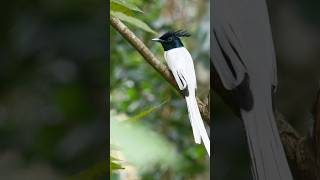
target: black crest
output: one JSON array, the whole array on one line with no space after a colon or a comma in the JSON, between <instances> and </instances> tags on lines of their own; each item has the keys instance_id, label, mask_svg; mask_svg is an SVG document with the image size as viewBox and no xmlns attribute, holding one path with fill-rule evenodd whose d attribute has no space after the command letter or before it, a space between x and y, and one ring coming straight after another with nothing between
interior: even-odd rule
<instances>
[{"instance_id":1,"label":"black crest","mask_svg":"<svg viewBox=\"0 0 320 180\"><path fill-rule=\"evenodd\" d=\"M182 30L178 30L173 33L173 34L178 37L188 37L192 35L186 31Z\"/></svg>"},{"instance_id":2,"label":"black crest","mask_svg":"<svg viewBox=\"0 0 320 180\"><path fill-rule=\"evenodd\" d=\"M183 47L183 45L180 39L180 37L189 37L190 35L191 34L186 31L182 30L177 30L179 31L169 31L163 34L161 37L153 39L153 40L161 43L165 51L167 51L171 49L176 48Z\"/></svg>"},{"instance_id":3,"label":"black crest","mask_svg":"<svg viewBox=\"0 0 320 180\"><path fill-rule=\"evenodd\" d=\"M174 36L177 37L187 37L191 36L191 34L184 30L178 30L176 31L169 31L164 34L159 38L162 39L168 39L166 38Z\"/></svg>"}]
</instances>

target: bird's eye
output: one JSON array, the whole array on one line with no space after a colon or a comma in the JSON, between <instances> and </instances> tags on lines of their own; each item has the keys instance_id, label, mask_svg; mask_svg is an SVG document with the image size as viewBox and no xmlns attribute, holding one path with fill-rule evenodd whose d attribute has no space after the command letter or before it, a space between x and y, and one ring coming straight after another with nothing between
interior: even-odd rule
<instances>
[{"instance_id":1,"label":"bird's eye","mask_svg":"<svg viewBox=\"0 0 320 180\"><path fill-rule=\"evenodd\" d=\"M169 37L168 40L169 42L172 41L172 37Z\"/></svg>"}]
</instances>

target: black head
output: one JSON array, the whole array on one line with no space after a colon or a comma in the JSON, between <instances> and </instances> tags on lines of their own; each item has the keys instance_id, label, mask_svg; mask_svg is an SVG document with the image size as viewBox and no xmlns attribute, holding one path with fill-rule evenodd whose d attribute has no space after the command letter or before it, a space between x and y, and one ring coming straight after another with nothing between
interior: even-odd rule
<instances>
[{"instance_id":1,"label":"black head","mask_svg":"<svg viewBox=\"0 0 320 180\"><path fill-rule=\"evenodd\" d=\"M188 37L191 35L187 32L182 30L180 30L173 32L174 31L169 31L164 34L161 37L157 38L151 40L155 41L160 42L162 45L165 51L167 51L174 48L183 47L183 45L179 37Z\"/></svg>"}]
</instances>

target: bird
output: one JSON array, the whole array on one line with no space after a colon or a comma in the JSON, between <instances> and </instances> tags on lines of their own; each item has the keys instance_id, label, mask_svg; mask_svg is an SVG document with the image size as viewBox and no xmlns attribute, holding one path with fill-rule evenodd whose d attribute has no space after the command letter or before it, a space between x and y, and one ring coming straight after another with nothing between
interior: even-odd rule
<instances>
[{"instance_id":1,"label":"bird","mask_svg":"<svg viewBox=\"0 0 320 180\"><path fill-rule=\"evenodd\" d=\"M182 30L175 31L168 31L158 38L151 39L154 41L161 43L164 50L164 58L170 70L171 71L178 86L185 98L187 106L188 114L193 133L195 143L199 144L203 143L207 152L210 158L210 140L200 113L198 105L196 99L196 91L197 87L196 76L192 57L189 52L184 46L180 38L181 37L189 37L191 34L186 31Z\"/></svg>"},{"instance_id":2,"label":"bird","mask_svg":"<svg viewBox=\"0 0 320 180\"><path fill-rule=\"evenodd\" d=\"M274 106L273 98L276 92L278 86L276 57L273 42L267 4L265 0L212 0L211 29L211 37L210 41L211 45L211 62L218 79L213 82L221 86L220 94L227 103L233 105L240 116L244 125L251 162L251 170L253 179L258 180L293 180L293 178L280 137L278 128L275 121Z\"/></svg>"}]
</instances>

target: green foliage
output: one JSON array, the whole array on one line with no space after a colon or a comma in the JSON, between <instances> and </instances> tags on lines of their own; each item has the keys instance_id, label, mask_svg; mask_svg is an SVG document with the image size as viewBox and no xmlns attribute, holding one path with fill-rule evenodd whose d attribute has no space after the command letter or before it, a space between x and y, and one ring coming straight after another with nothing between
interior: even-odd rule
<instances>
[{"instance_id":1,"label":"green foliage","mask_svg":"<svg viewBox=\"0 0 320 180\"><path fill-rule=\"evenodd\" d=\"M127 1L121 0L111 0L110 3L110 9L114 11L119 11L127 14L131 14L132 11L135 12L143 13L143 11L141 10L135 5Z\"/></svg>"},{"instance_id":2,"label":"green foliage","mask_svg":"<svg viewBox=\"0 0 320 180\"><path fill-rule=\"evenodd\" d=\"M126 159L141 171L148 171L153 168L157 165L161 165L162 168L165 168L178 166L179 155L177 154L173 145L160 135L144 125L136 121L124 121L114 120L117 119L117 115L111 113L111 121L110 126L111 132L110 134L111 138L111 142L116 144L119 146L119 150L123 153ZM120 166L115 165L116 167Z\"/></svg>"},{"instance_id":3,"label":"green foliage","mask_svg":"<svg viewBox=\"0 0 320 180\"><path fill-rule=\"evenodd\" d=\"M112 117L128 121L126 122L117 122L113 124L112 136L117 149L123 154L126 160L118 162L123 166L129 164L136 168L141 179L194 179L196 175L208 179L201 174L208 174L209 168L209 164L207 160L207 155L203 145L198 145L194 143L191 127L189 122L185 100L180 97L173 87L160 76L143 58L115 29L111 28L110 35L111 51L110 72L110 85L111 89L110 94L110 106L113 113ZM118 12L130 17L134 16L159 31L164 30L187 29L192 33L192 37L182 39L184 43L191 53L195 60L195 65L203 64L204 68L209 67L206 63L209 62L209 35L209 12L206 5L203 6L198 3L187 2L190 6L179 6L183 11L175 11L174 6L170 6L169 1L128 0L125 2L130 2L138 6L144 13L127 9ZM164 60L161 45L151 42L154 35L138 27L134 32L150 49L160 60ZM198 83L199 90L198 94L202 99L207 96L206 89L208 85L207 81L205 85ZM172 157L170 153L164 153L175 161L170 165L162 158L163 152L175 152L176 156ZM193 14L186 11L191 6L202 14ZM202 80L202 74L209 73L208 68L201 71L198 80ZM122 169L113 173L124 173L128 169ZM180 5L186 4L179 0L175 2ZM127 24L130 29L135 27L123 20ZM172 149L172 151L162 151L161 148L168 149ZM149 159L149 151L154 159ZM111 179L119 179L116 175ZM200 6L205 9L196 9ZM208 26L201 26L204 24L208 24ZM154 138L159 140L149 140Z\"/></svg>"},{"instance_id":4,"label":"green foliage","mask_svg":"<svg viewBox=\"0 0 320 180\"><path fill-rule=\"evenodd\" d=\"M117 160L118 162L118 159L113 157L110 155L110 177L112 175L113 171L113 170L117 170L124 169L121 165L120 163L116 162Z\"/></svg>"},{"instance_id":5,"label":"green foliage","mask_svg":"<svg viewBox=\"0 0 320 180\"><path fill-rule=\"evenodd\" d=\"M159 108L170 100L169 98L168 100L166 100L162 103L161 104L150 108L145 111L142 112L136 115L131 118L128 119L128 121L135 121L143 119L143 118L149 114L150 114Z\"/></svg>"},{"instance_id":6,"label":"green foliage","mask_svg":"<svg viewBox=\"0 0 320 180\"><path fill-rule=\"evenodd\" d=\"M153 34L156 34L156 32L149 27L146 23L139 19L134 16L138 14L136 13L143 13L143 11L133 4L123 0L111 0L110 3L110 12L111 16L113 16L119 18L119 19L137 27L143 30Z\"/></svg>"},{"instance_id":7,"label":"green foliage","mask_svg":"<svg viewBox=\"0 0 320 180\"><path fill-rule=\"evenodd\" d=\"M116 122L112 119L116 119L116 114L111 113L112 122L111 120L111 138L115 139L115 143L120 143L121 148L115 148L115 144L111 146L111 150L117 149L122 151L127 154L131 152L140 152L140 158L135 158L139 153L133 155L134 159L130 154L129 158L133 163L137 163L137 159L141 159L139 163L146 164L152 164L152 162L145 161L145 159L141 157L148 153L150 158L151 155L151 159L156 159L152 161L156 163L158 161L162 161L159 154L152 156L153 153L158 152L153 149L146 151L142 151L138 149L134 149L133 147L144 147L147 149L153 146L164 146L160 144L163 143L160 136L156 135L151 131L140 124L134 123L135 121L143 119L146 116L150 114L159 108L163 105L169 101L167 100L157 106L148 109L130 118L128 118L122 123ZM112 176L114 170L125 169L116 161L120 161L118 159L110 155L110 176ZM148 142L148 138L150 138L150 134L152 138L151 141L153 142ZM135 142L136 146L132 146L131 142ZM126 129L129 125L130 129ZM125 138L120 138L123 136ZM120 134L116 134L119 132Z\"/></svg>"}]
</instances>

